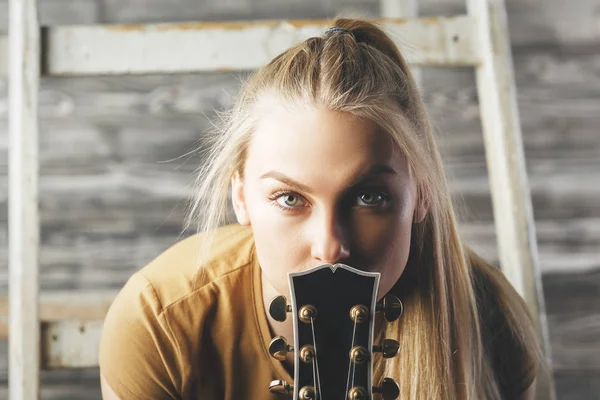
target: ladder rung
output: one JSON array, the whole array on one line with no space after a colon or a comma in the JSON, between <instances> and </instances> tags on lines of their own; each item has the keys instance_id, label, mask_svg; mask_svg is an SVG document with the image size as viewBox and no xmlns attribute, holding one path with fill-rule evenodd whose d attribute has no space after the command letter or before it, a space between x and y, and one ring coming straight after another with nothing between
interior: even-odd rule
<instances>
[{"instance_id":1,"label":"ladder rung","mask_svg":"<svg viewBox=\"0 0 600 400\"><path fill-rule=\"evenodd\" d=\"M265 64L290 46L312 36L318 36L331 24L331 20L275 20L250 22L211 22L133 25L91 25L59 26L43 28L43 75L57 76L201 72L255 69ZM373 19L382 24L402 49L409 63L416 65L449 66L472 66L479 62L479 54L472 33L472 18L465 15L460 16L393 19ZM1 44L7 38L0 38L0 64L6 61L8 49ZM0 73L7 67L0 65Z\"/></svg>"},{"instance_id":2,"label":"ladder rung","mask_svg":"<svg viewBox=\"0 0 600 400\"><path fill-rule=\"evenodd\" d=\"M39 316L42 323L64 320L91 321L102 321L118 292L117 290L94 290L92 291L44 292L40 293L40 297ZM9 325L8 316L9 309L8 305L9 299L5 295L0 298L0 339L6 339L8 336L8 329Z\"/></svg>"},{"instance_id":3,"label":"ladder rung","mask_svg":"<svg viewBox=\"0 0 600 400\"><path fill-rule=\"evenodd\" d=\"M73 368L98 367L98 360L99 346L103 325L103 321L86 321L82 322L65 320L65 321L48 322L42 324L41 339L41 369L48 370L62 368Z\"/></svg>"}]
</instances>

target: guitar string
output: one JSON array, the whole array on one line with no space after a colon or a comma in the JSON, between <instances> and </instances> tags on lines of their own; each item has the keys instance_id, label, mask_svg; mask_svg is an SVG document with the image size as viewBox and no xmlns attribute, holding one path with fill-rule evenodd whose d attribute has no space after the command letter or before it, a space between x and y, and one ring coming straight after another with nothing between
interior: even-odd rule
<instances>
[{"instance_id":1,"label":"guitar string","mask_svg":"<svg viewBox=\"0 0 600 400\"><path fill-rule=\"evenodd\" d=\"M354 370L353 367L352 369L353 365L352 361L349 357L349 366L348 373L346 391L347 395L350 389L350 377L352 373L352 385L354 382L354 372L350 372ZM356 321L354 323L352 340L351 349L354 347L356 329L356 325L357 327Z\"/></svg>"},{"instance_id":2,"label":"guitar string","mask_svg":"<svg viewBox=\"0 0 600 400\"><path fill-rule=\"evenodd\" d=\"M315 385L315 390L317 387L316 369L315 362L316 358L314 356L312 361L313 373L313 381Z\"/></svg>"},{"instance_id":3,"label":"guitar string","mask_svg":"<svg viewBox=\"0 0 600 400\"><path fill-rule=\"evenodd\" d=\"M317 380L315 383L318 388L318 390L319 394L318 399L322 399L321 390L320 376L318 364L316 338L314 328L314 320L311 316L311 323L312 333L313 337L314 355L316 370Z\"/></svg>"}]
</instances>

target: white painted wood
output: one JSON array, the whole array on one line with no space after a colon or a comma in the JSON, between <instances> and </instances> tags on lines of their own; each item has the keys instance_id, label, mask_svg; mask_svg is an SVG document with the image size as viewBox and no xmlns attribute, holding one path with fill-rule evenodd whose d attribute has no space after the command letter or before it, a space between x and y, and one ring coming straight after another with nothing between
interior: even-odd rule
<instances>
[{"instance_id":1,"label":"white painted wood","mask_svg":"<svg viewBox=\"0 0 600 400\"><path fill-rule=\"evenodd\" d=\"M419 10L419 4L418 0L380 0L380 10L382 18L399 18L414 17L418 16Z\"/></svg>"},{"instance_id":2,"label":"white painted wood","mask_svg":"<svg viewBox=\"0 0 600 400\"><path fill-rule=\"evenodd\" d=\"M9 37L0 35L0 76L6 76L8 73L8 38Z\"/></svg>"},{"instance_id":3,"label":"white painted wood","mask_svg":"<svg viewBox=\"0 0 600 400\"><path fill-rule=\"evenodd\" d=\"M274 21L137 25L56 26L45 29L44 75L89 75L199 72L255 69L265 64L287 48L309 37L321 35L331 22L327 20L317 20L305 21ZM384 26L401 47L410 63L443 66L475 65L478 61L477 49L471 44L471 20L465 16L413 19L391 19L383 21Z\"/></svg>"},{"instance_id":4,"label":"white painted wood","mask_svg":"<svg viewBox=\"0 0 600 400\"><path fill-rule=\"evenodd\" d=\"M73 368L98 367L98 361L99 345L102 331L103 321L88 321L84 322L76 321L57 321L59 322L44 323L42 326L42 368L46 370L60 368Z\"/></svg>"},{"instance_id":5,"label":"white painted wood","mask_svg":"<svg viewBox=\"0 0 600 400\"><path fill-rule=\"evenodd\" d=\"M505 5L503 0L467 0L468 9L475 22L475 38L479 39L477 44L481 50L482 63L476 67L476 73L488 169L501 267L507 277L527 303L536 321L537 327L550 363L550 348L538 255L536 234L527 175L525 165L525 159L517 105L512 57L509 38ZM537 399L555 399L553 377L542 373L538 378Z\"/></svg>"},{"instance_id":6,"label":"white painted wood","mask_svg":"<svg viewBox=\"0 0 600 400\"><path fill-rule=\"evenodd\" d=\"M9 67L9 234L9 294L10 298L9 313L9 395L11 400L37 400L39 395L39 363L40 345L38 300L39 282L39 227L38 202L38 98L40 67L40 33L35 0L11 0L9 4L9 50L10 54Z\"/></svg>"},{"instance_id":7,"label":"white painted wood","mask_svg":"<svg viewBox=\"0 0 600 400\"><path fill-rule=\"evenodd\" d=\"M119 291L115 290L91 290L85 291L78 290L74 291L62 291L40 294L40 303L39 314L41 322L52 322L68 320L75 320L83 322L92 321L102 321L106 315L110 306ZM9 299L6 297L0 297L0 339L4 339L8 337L9 324L8 323L8 317Z\"/></svg>"}]
</instances>

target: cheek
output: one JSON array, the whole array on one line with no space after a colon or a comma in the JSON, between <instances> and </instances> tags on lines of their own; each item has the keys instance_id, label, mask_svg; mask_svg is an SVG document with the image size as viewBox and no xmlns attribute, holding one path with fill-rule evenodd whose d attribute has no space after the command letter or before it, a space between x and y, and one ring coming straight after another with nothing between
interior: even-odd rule
<instances>
[{"instance_id":1,"label":"cheek","mask_svg":"<svg viewBox=\"0 0 600 400\"><path fill-rule=\"evenodd\" d=\"M374 216L357 216L354 220L353 225L354 239L355 237L354 249L357 253L359 263L364 264L365 269L382 273L380 290L384 293L396 282L404 270L407 262L410 249L412 222L412 210L410 206L405 209L391 215Z\"/></svg>"},{"instance_id":2,"label":"cheek","mask_svg":"<svg viewBox=\"0 0 600 400\"><path fill-rule=\"evenodd\" d=\"M257 196L249 196L247 199L250 221L255 241L257 255L262 271L273 287L286 296L289 292L287 280L287 273L295 270L305 259L305 251L299 227L295 227L293 223L294 219L285 217L278 208L270 204L267 198L262 199Z\"/></svg>"},{"instance_id":3,"label":"cheek","mask_svg":"<svg viewBox=\"0 0 600 400\"><path fill-rule=\"evenodd\" d=\"M409 239L413 220L414 206L412 199L408 196L404 196L401 201L394 209L382 214L361 213L359 212L354 215L352 219L352 225L353 235L360 247L372 255L380 254L385 255L390 249L401 247Z\"/></svg>"}]
</instances>

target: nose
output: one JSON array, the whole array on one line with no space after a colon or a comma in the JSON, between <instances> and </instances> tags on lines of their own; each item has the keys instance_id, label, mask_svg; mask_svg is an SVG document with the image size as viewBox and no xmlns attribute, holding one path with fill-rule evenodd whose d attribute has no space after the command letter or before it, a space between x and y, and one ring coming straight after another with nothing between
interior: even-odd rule
<instances>
[{"instance_id":1,"label":"nose","mask_svg":"<svg viewBox=\"0 0 600 400\"><path fill-rule=\"evenodd\" d=\"M329 218L324 218L314 225L316 226L311 235L312 241L311 254L313 258L323 263L334 264L342 261L346 259L350 256L350 251L347 239L348 234L342 226L339 220L334 217Z\"/></svg>"}]
</instances>

